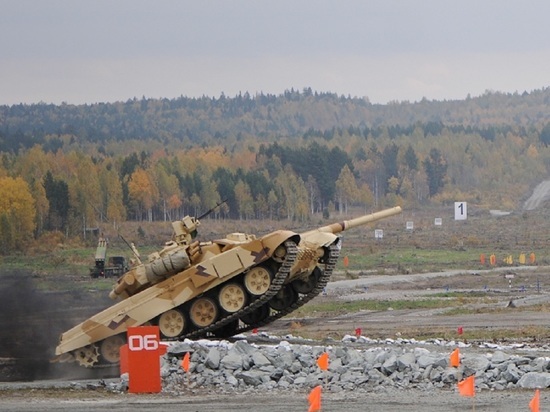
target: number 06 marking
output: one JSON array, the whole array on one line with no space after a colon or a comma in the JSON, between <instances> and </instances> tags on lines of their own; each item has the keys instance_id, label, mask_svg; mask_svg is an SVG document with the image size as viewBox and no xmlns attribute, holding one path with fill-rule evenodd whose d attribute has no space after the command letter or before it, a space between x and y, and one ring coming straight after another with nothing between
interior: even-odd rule
<instances>
[{"instance_id":1,"label":"number 06 marking","mask_svg":"<svg viewBox=\"0 0 550 412\"><path fill-rule=\"evenodd\" d=\"M138 335L134 335L129 337L128 346L129 350L134 351L139 351L143 350L148 351L153 351L158 349L159 345L156 335L150 334L152 335L143 335L145 336Z\"/></svg>"}]
</instances>

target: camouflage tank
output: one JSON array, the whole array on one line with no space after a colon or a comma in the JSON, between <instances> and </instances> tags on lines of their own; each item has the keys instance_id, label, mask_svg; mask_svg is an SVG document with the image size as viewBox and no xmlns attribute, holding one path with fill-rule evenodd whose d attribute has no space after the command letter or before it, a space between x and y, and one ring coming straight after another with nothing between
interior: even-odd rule
<instances>
[{"instance_id":1,"label":"camouflage tank","mask_svg":"<svg viewBox=\"0 0 550 412\"><path fill-rule=\"evenodd\" d=\"M252 234L233 233L220 240L201 242L195 240L200 220L189 216L172 223L174 232L172 240L166 243L162 250L149 255L144 263L136 252L137 264L117 280L109 296L119 302L62 334L56 350L57 361L75 361L86 368L119 363L119 347L124 344L128 327L143 325L158 325L162 340L177 340L207 337L227 337L263 326L295 310L319 294L328 282L339 256L341 239L337 234L348 229L400 213L400 206L340 223L336 223L300 234L286 230L277 230L259 238Z\"/></svg>"}]
</instances>

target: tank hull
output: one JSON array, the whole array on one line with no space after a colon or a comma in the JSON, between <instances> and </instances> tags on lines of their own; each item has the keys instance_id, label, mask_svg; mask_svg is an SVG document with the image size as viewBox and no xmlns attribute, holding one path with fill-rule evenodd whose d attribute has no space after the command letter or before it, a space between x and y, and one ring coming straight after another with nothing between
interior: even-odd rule
<instances>
[{"instance_id":1,"label":"tank hull","mask_svg":"<svg viewBox=\"0 0 550 412\"><path fill-rule=\"evenodd\" d=\"M159 315L171 309L176 308L198 296L226 282L250 268L258 265L270 259L274 251L288 239L300 239L295 233L288 231L276 231L256 240L251 241L241 245L234 244L232 248L218 254L207 252L202 255L201 261L159 283L128 297L90 318L61 335L60 341L56 349L56 355L60 355L127 331L128 327L137 326L149 322Z\"/></svg>"}]
</instances>

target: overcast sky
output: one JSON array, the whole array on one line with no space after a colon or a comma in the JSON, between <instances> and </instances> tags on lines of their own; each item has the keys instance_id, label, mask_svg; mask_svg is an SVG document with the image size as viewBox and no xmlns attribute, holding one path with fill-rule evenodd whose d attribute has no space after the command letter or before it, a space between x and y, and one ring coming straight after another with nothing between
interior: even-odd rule
<instances>
[{"instance_id":1,"label":"overcast sky","mask_svg":"<svg viewBox=\"0 0 550 412\"><path fill-rule=\"evenodd\" d=\"M478 96L488 90L514 93L543 88L550 86L550 1L544 0L276 0L194 0L91 0L0 0L0 104L37 103L85 103L123 101L135 97L220 96L221 92L231 97L241 92L279 94L290 88L301 90L306 86L318 91L369 98L372 103L423 99L464 99L467 95Z\"/></svg>"}]
</instances>

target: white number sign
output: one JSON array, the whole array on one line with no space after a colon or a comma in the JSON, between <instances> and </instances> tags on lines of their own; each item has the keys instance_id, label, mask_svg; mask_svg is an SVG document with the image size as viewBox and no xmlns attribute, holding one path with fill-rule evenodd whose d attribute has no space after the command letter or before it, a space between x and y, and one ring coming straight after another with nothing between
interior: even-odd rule
<instances>
[{"instance_id":1,"label":"white number sign","mask_svg":"<svg viewBox=\"0 0 550 412\"><path fill-rule=\"evenodd\" d=\"M128 346L129 350L134 351L139 351L144 350L149 351L153 351L158 349L159 345L156 335L150 334L152 335L143 335L145 336L138 335L134 335L129 337Z\"/></svg>"},{"instance_id":2,"label":"white number sign","mask_svg":"<svg viewBox=\"0 0 550 412\"><path fill-rule=\"evenodd\" d=\"M466 220L467 218L467 203L465 202L455 202L455 220Z\"/></svg>"}]
</instances>

